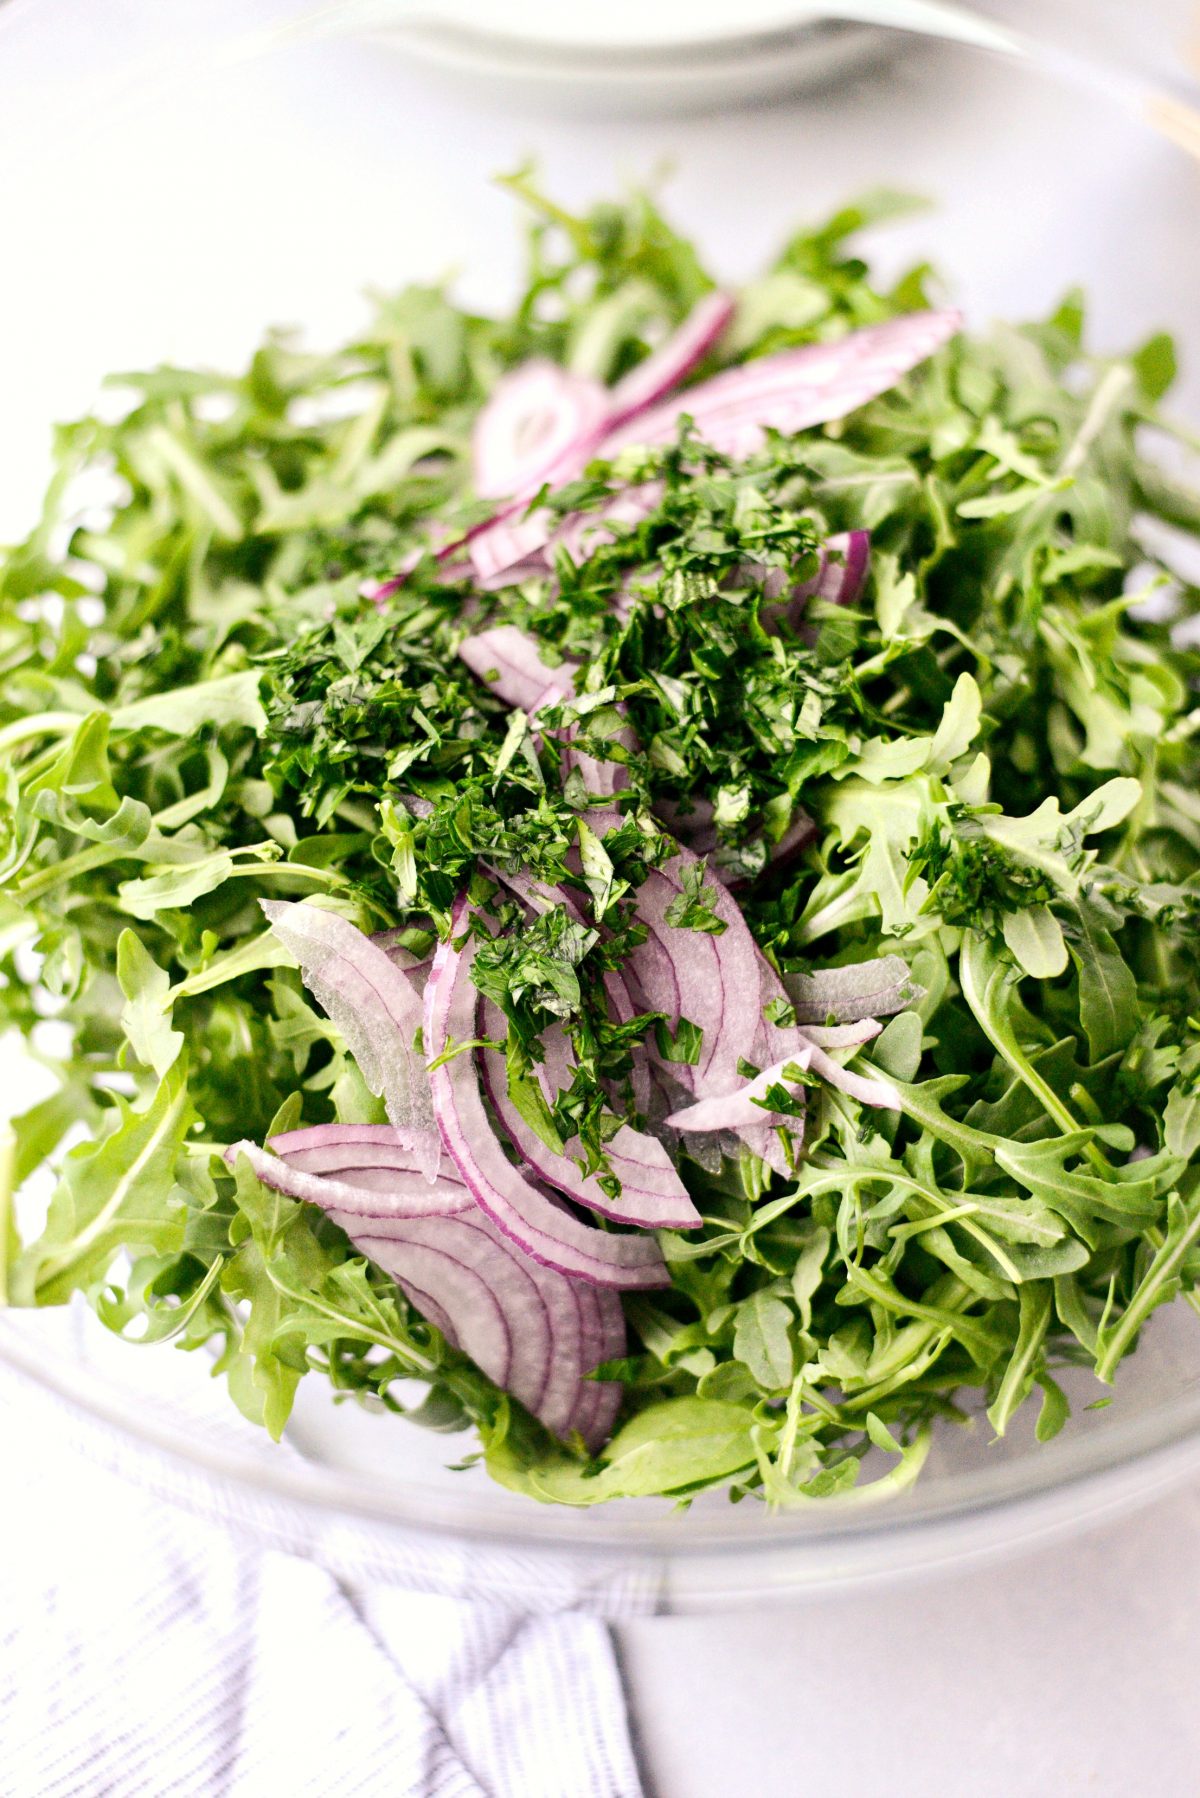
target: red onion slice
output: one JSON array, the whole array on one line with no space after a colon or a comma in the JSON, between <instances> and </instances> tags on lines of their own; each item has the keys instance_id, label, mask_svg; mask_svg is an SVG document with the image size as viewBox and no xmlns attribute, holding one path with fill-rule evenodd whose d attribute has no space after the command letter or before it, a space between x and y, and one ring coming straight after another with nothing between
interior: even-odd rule
<instances>
[{"instance_id":1,"label":"red onion slice","mask_svg":"<svg viewBox=\"0 0 1200 1798\"><path fill-rule=\"evenodd\" d=\"M531 1172L569 1199L615 1221L650 1229L688 1230L699 1226L701 1218L661 1143L623 1124L606 1147L610 1167L622 1186L618 1198L609 1197L595 1176L584 1176L570 1153L583 1154L577 1140L561 1155L549 1148L519 1113L508 1094L505 1055L500 1051L484 1048L479 1053L485 1089L501 1126ZM537 1070L545 1099L552 1104L558 1090L570 1083L572 1058L564 1031L552 1027L543 1034L548 1058ZM480 1036L502 1039L506 1026L498 1007L485 999L482 1008ZM548 1078L552 1039L557 1039L564 1051L565 1077Z\"/></svg>"},{"instance_id":2,"label":"red onion slice","mask_svg":"<svg viewBox=\"0 0 1200 1798\"><path fill-rule=\"evenodd\" d=\"M461 1344L452 1320L435 1298L408 1278L398 1282L410 1303L426 1321L438 1329L449 1346L461 1352ZM342 1214L330 1213L331 1218L350 1234Z\"/></svg>"},{"instance_id":3,"label":"red onion slice","mask_svg":"<svg viewBox=\"0 0 1200 1798\"><path fill-rule=\"evenodd\" d=\"M563 742L563 766L567 773L577 772L587 794L596 797L611 798L628 785L629 777L628 770L623 763L607 759L600 760L573 746L578 727L572 726L559 734ZM623 726L609 739L632 752L637 749L637 741L631 727Z\"/></svg>"},{"instance_id":4,"label":"red onion slice","mask_svg":"<svg viewBox=\"0 0 1200 1798\"><path fill-rule=\"evenodd\" d=\"M373 933L369 940L384 952L397 968L403 972L419 998L422 994L432 961L432 955L421 958L405 947L400 939L405 932L397 929Z\"/></svg>"},{"instance_id":5,"label":"red onion slice","mask_svg":"<svg viewBox=\"0 0 1200 1798\"><path fill-rule=\"evenodd\" d=\"M555 1434L565 1438L577 1427L591 1448L599 1447L610 1428L621 1393L582 1379L596 1364L624 1352L624 1323L616 1293L598 1293L527 1257L475 1207L469 1215L409 1221L382 1231L374 1220L361 1220L335 1210L330 1213L367 1257L397 1280L416 1308L499 1385L511 1392Z\"/></svg>"},{"instance_id":6,"label":"red onion slice","mask_svg":"<svg viewBox=\"0 0 1200 1798\"><path fill-rule=\"evenodd\" d=\"M444 1216L468 1210L474 1205L470 1193L457 1181L437 1177L431 1182L412 1168L396 1167L385 1184L377 1167L367 1168L367 1181L351 1178L357 1166L356 1155L364 1152L348 1146L341 1169L311 1171L270 1153L249 1141L238 1141L227 1150L225 1158L232 1167L244 1155L260 1182L293 1198L328 1208L333 1207L362 1219L416 1219L432 1216Z\"/></svg>"},{"instance_id":7,"label":"red onion slice","mask_svg":"<svg viewBox=\"0 0 1200 1798\"><path fill-rule=\"evenodd\" d=\"M647 941L635 949L627 962L627 971L640 1011L662 1013L673 1033L677 1030L683 1013L680 983L672 956L658 932L651 926ZM691 1066L671 1063L672 1067L681 1081L689 1082L692 1074Z\"/></svg>"},{"instance_id":8,"label":"red onion slice","mask_svg":"<svg viewBox=\"0 0 1200 1798\"><path fill-rule=\"evenodd\" d=\"M371 1192L385 1194L393 1190L419 1197L421 1188L429 1189L405 1136L390 1126L330 1124L286 1133L271 1138L267 1146L290 1168L298 1172L323 1175ZM439 1172L438 1184L455 1188L461 1195L463 1209L473 1202L452 1165L445 1162ZM407 1205L404 1215L424 1214L425 1207ZM437 1205L437 1213L456 1207Z\"/></svg>"},{"instance_id":9,"label":"red onion slice","mask_svg":"<svg viewBox=\"0 0 1200 1798\"><path fill-rule=\"evenodd\" d=\"M603 1363L624 1357L627 1345L625 1322L618 1295L610 1289L595 1288L576 1283L574 1287L580 1310L582 1370L585 1376ZM617 1381L596 1381L583 1378L570 1421L570 1428L578 1431L589 1449L594 1452L610 1437L622 1397L622 1387Z\"/></svg>"},{"instance_id":10,"label":"red onion slice","mask_svg":"<svg viewBox=\"0 0 1200 1798\"><path fill-rule=\"evenodd\" d=\"M459 645L458 654L476 676L507 704L525 711L532 720L543 708L573 700L579 665L568 660L553 668L541 660L536 642L517 627L504 624L472 634ZM563 743L564 768L578 771L588 793L609 798L627 783L627 770L618 762L601 761L572 746L579 727L573 725L554 733ZM637 747L633 731L626 725L613 738L631 752Z\"/></svg>"},{"instance_id":11,"label":"red onion slice","mask_svg":"<svg viewBox=\"0 0 1200 1798\"><path fill-rule=\"evenodd\" d=\"M696 856L708 856L717 851L719 844L712 803L698 794L685 811L683 802L665 798L655 802L655 814L677 840ZM784 867L804 848L816 838L816 826L806 813L797 809L780 839L767 845L768 865ZM735 889L746 884L746 876L717 862L710 863L711 875L724 886Z\"/></svg>"},{"instance_id":12,"label":"red onion slice","mask_svg":"<svg viewBox=\"0 0 1200 1798\"><path fill-rule=\"evenodd\" d=\"M853 1022L828 1026L809 1024L804 1027L804 1036L820 1048L829 1050L860 1046L878 1036L884 1026L876 1019L868 1018Z\"/></svg>"},{"instance_id":13,"label":"red onion slice","mask_svg":"<svg viewBox=\"0 0 1200 1798\"><path fill-rule=\"evenodd\" d=\"M573 696L578 665L567 661L553 669L541 660L536 642L515 625L500 625L469 635L458 647L458 655L476 677L507 705L532 713L539 703L549 703L549 694L556 691L565 699Z\"/></svg>"},{"instance_id":14,"label":"red onion slice","mask_svg":"<svg viewBox=\"0 0 1200 1798\"><path fill-rule=\"evenodd\" d=\"M629 445L654 445L673 441L682 415L691 415L702 438L729 454L745 455L761 445L768 427L791 434L840 419L890 388L950 339L960 327L962 317L955 311L929 311L910 314L858 330L834 341L807 345L725 370L708 381L633 418L609 433L597 447L595 455L610 458Z\"/></svg>"},{"instance_id":15,"label":"red onion slice","mask_svg":"<svg viewBox=\"0 0 1200 1798\"><path fill-rule=\"evenodd\" d=\"M474 1055L459 1054L434 1071L431 1081L434 1110L445 1147L482 1210L533 1259L574 1277L613 1287L644 1288L669 1285L669 1276L653 1236L611 1234L590 1228L554 1206L508 1160L486 1114ZM477 939L468 933L474 916L464 896L455 904L451 936L439 945L426 994L425 1045L432 1059L443 1053L449 1042L465 1042L474 1035L477 994L470 977Z\"/></svg>"},{"instance_id":16,"label":"red onion slice","mask_svg":"<svg viewBox=\"0 0 1200 1798\"><path fill-rule=\"evenodd\" d=\"M854 530L829 538L822 548L819 570L811 581L797 588L792 596L795 601L818 597L835 604L852 605L859 598L869 573L871 547L870 534L864 530Z\"/></svg>"},{"instance_id":17,"label":"red onion slice","mask_svg":"<svg viewBox=\"0 0 1200 1798\"><path fill-rule=\"evenodd\" d=\"M404 1288L409 1280L449 1318L455 1343L491 1379L535 1412L545 1390L552 1352L549 1324L540 1294L518 1258L507 1254L476 1226L474 1216L416 1222L404 1240L376 1235L360 1224L347 1231L356 1247Z\"/></svg>"},{"instance_id":18,"label":"red onion slice","mask_svg":"<svg viewBox=\"0 0 1200 1798\"><path fill-rule=\"evenodd\" d=\"M534 360L501 379L478 417L472 441L476 491L485 497L516 496L515 504L527 504L542 485L562 484L581 472L605 433L638 414L685 378L717 342L735 310L732 297L715 292L701 300L680 328L611 391L544 360ZM505 529L487 528L469 540L468 551L478 580L488 586L539 569L539 552L557 535L548 520L523 519ZM654 508L654 498L638 516Z\"/></svg>"},{"instance_id":19,"label":"red onion slice","mask_svg":"<svg viewBox=\"0 0 1200 1798\"><path fill-rule=\"evenodd\" d=\"M890 388L951 338L961 326L961 315L954 311L926 311L905 315L852 333L833 342L812 344L727 369L708 381L645 410L625 407L614 414L618 421L605 432L581 436L572 454L562 454L552 476L560 485L580 472L593 457L611 458L631 444L651 446L672 441L682 415L692 416L702 437L731 458L740 459L761 448L767 427L789 434L840 419ZM450 562L467 550L482 584L502 584L511 570L540 556L555 530L548 517L517 518L535 496L536 486L503 503L494 515L436 550L439 561ZM379 603L405 583L408 569L379 586L371 597Z\"/></svg>"},{"instance_id":20,"label":"red onion slice","mask_svg":"<svg viewBox=\"0 0 1200 1798\"><path fill-rule=\"evenodd\" d=\"M260 902L276 936L299 964L304 982L339 1030L369 1089L383 1098L391 1124L406 1132L421 1169L431 1181L438 1171L441 1152L425 1065L413 1044L422 1022L421 1000L406 976L385 951L341 916L311 904L264 900Z\"/></svg>"},{"instance_id":21,"label":"red onion slice","mask_svg":"<svg viewBox=\"0 0 1200 1798\"><path fill-rule=\"evenodd\" d=\"M434 1190L442 1192L448 1208L440 1214L358 1208L359 1193L339 1180L305 1172L249 1143L240 1143L227 1152L231 1163L243 1153L267 1184L319 1205L371 1261L398 1281L415 1307L496 1383L512 1393L551 1430L564 1438L577 1428L592 1448L599 1446L611 1425L621 1393L582 1379L596 1364L624 1352L624 1322L616 1293L578 1286L561 1274L530 1259L487 1219L455 1175L440 1178L435 1189L420 1181L418 1194L428 1208ZM286 1133L275 1140L293 1157L333 1152L335 1133L345 1133L344 1154L388 1149L388 1126L326 1126Z\"/></svg>"},{"instance_id":22,"label":"red onion slice","mask_svg":"<svg viewBox=\"0 0 1200 1798\"><path fill-rule=\"evenodd\" d=\"M773 603L763 607L761 616L765 627L770 630L777 619L786 618L793 629L799 628L809 599L820 598L831 604L851 605L857 602L866 582L870 567L870 534L861 529L830 537L821 548L817 572L807 581L799 584L785 595L777 579L782 571L774 568L766 570L763 584L770 589Z\"/></svg>"},{"instance_id":23,"label":"red onion slice","mask_svg":"<svg viewBox=\"0 0 1200 1798\"><path fill-rule=\"evenodd\" d=\"M771 1086L778 1084L796 1091L796 1084L785 1076L785 1070L792 1064L814 1073L861 1103L876 1108L900 1109L899 1095L889 1083L880 1079L861 1076L840 1065L813 1043L804 1041L798 1037L794 1051L783 1060L766 1069L736 1092L703 1100L672 1114L666 1121L674 1128L685 1131L706 1132L725 1129L740 1130L762 1121L764 1113L761 1103Z\"/></svg>"},{"instance_id":24,"label":"red onion slice","mask_svg":"<svg viewBox=\"0 0 1200 1798\"><path fill-rule=\"evenodd\" d=\"M615 970L606 973L603 978L610 1014L618 1024L628 1023L638 1014L623 973ZM635 1045L629 1077L634 1103L643 1119L649 1115L651 1103L650 1071L647 1057Z\"/></svg>"},{"instance_id":25,"label":"red onion slice","mask_svg":"<svg viewBox=\"0 0 1200 1798\"><path fill-rule=\"evenodd\" d=\"M521 872L505 873L494 865L486 864L484 871L506 887L532 911L543 913L556 905L561 905L573 921L586 927L588 921L573 894L563 886L551 887ZM618 1023L628 1022L639 1013L639 1009L657 1009L649 1006L640 1008L635 1004L623 970L610 970L604 974L603 980L611 1012ZM650 1071L645 1056L635 1056L631 1076L635 1103L644 1117L650 1113ZM547 1054L547 1074L559 1089L569 1082L569 1073L556 1065L556 1036L551 1032L543 1039Z\"/></svg>"},{"instance_id":26,"label":"red onion slice","mask_svg":"<svg viewBox=\"0 0 1200 1798\"><path fill-rule=\"evenodd\" d=\"M529 574L545 573L550 563L543 552L552 535L548 514L542 511L527 518L515 516L513 508L507 516L503 516L477 532L467 541L466 548L476 582L482 589L491 590L512 585Z\"/></svg>"},{"instance_id":27,"label":"red onion slice","mask_svg":"<svg viewBox=\"0 0 1200 1798\"><path fill-rule=\"evenodd\" d=\"M707 875L703 884L712 910L726 927L717 935L668 924L666 914L673 901L683 893L681 870L697 862L688 850L683 849L661 869L651 870L638 892L637 913L647 926L656 949L647 954L649 943L633 950L629 964L644 993L672 1000L669 1007L650 1002L647 1009L665 1009L675 1029L680 1014L704 1032L698 1063L673 1065L673 1070L698 1093L730 1091L740 1083L738 1063L749 1056L758 1026L759 951L736 903L721 883ZM664 958L671 968L673 981L665 980Z\"/></svg>"},{"instance_id":28,"label":"red onion slice","mask_svg":"<svg viewBox=\"0 0 1200 1798\"><path fill-rule=\"evenodd\" d=\"M659 798L654 804L654 813L673 836L696 855L707 855L716 847L717 836L713 803L702 795L696 795L688 799Z\"/></svg>"},{"instance_id":29,"label":"red onion slice","mask_svg":"<svg viewBox=\"0 0 1200 1798\"><path fill-rule=\"evenodd\" d=\"M718 291L707 295L697 303L682 325L642 362L621 379L612 390L610 424L613 428L644 410L682 382L715 346L731 321L737 306L732 296Z\"/></svg>"},{"instance_id":30,"label":"red onion slice","mask_svg":"<svg viewBox=\"0 0 1200 1798\"><path fill-rule=\"evenodd\" d=\"M582 562L598 548L617 539L623 533L615 527L639 525L657 509L663 496L664 482L650 481L618 489L601 505L587 511L567 513L547 534L547 544L552 548L561 544L576 563Z\"/></svg>"},{"instance_id":31,"label":"red onion slice","mask_svg":"<svg viewBox=\"0 0 1200 1798\"><path fill-rule=\"evenodd\" d=\"M471 439L475 490L481 497L492 498L537 491L545 482L570 477L611 414L610 395L602 385L543 359L532 359L500 378L477 418Z\"/></svg>"},{"instance_id":32,"label":"red onion slice","mask_svg":"<svg viewBox=\"0 0 1200 1798\"><path fill-rule=\"evenodd\" d=\"M285 1158L308 1151L327 1149L332 1147L377 1148L388 1151L394 1156L396 1166L416 1169L417 1165L408 1134L391 1125L337 1123L308 1126L277 1134L268 1139L268 1147ZM443 1177L453 1182L458 1182L457 1172L451 1167L443 1170Z\"/></svg>"}]
</instances>

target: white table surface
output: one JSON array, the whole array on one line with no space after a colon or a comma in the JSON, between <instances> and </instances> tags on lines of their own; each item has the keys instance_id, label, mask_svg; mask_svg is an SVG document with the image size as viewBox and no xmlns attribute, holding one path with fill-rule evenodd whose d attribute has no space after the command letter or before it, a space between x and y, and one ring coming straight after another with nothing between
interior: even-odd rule
<instances>
[{"instance_id":1,"label":"white table surface","mask_svg":"<svg viewBox=\"0 0 1200 1798\"><path fill-rule=\"evenodd\" d=\"M980 241L972 172L946 159L947 138L983 131L995 154L1021 158L1024 133L996 88L964 83L951 101L920 64L872 76L831 126L804 103L706 118L634 122L524 116L497 95L464 94L372 47L341 44L242 69L220 81L154 80L148 98L87 123L72 84L114 66L129 47L157 55L181 33L263 10L222 0L93 5L57 0L48 31L16 0L11 33L0 13L0 245L0 537L27 522L45 474L46 419L85 406L105 368L196 356L213 362L245 354L265 319L301 319L316 343L360 318L360 290L462 267L468 293L489 300L510 286L516 260L509 204L486 180L535 151L555 193L579 201L672 159L671 208L732 276L752 268L794 220L890 173L871 128L874 82L901 82L910 133L926 133L928 179L970 245L960 270L967 301L998 312L1048 298L1068 283L1086 225L1089 183L1155 181L1146 191L1185 288L1200 285L1196 184L1182 168L1161 179L1162 151L1145 139L1062 144L1080 202L1074 221L1031 166L1016 256ZM621 1642L650 1798L838 1793L1025 1798L1108 1792L1186 1798L1200 1788L1200 1718L1193 1673L1200 1660L1200 1489L1102 1531L993 1569L819 1601L770 1616L647 1620L622 1627ZM1118 330L1139 307L1137 271L1119 269L1099 301L1100 324ZM818 129L837 138L837 154L805 154ZM1181 0L1159 0L1163 20L1179 25Z\"/></svg>"}]
</instances>

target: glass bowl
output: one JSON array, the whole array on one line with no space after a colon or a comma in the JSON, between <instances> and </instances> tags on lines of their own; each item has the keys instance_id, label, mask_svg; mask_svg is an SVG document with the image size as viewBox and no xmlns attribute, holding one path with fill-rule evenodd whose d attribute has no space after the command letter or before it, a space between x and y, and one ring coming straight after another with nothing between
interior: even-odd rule
<instances>
[{"instance_id":1,"label":"glass bowl","mask_svg":"<svg viewBox=\"0 0 1200 1798\"><path fill-rule=\"evenodd\" d=\"M502 300L517 260L508 203L486 181L534 149L547 185L573 204L674 161L666 202L727 279L748 275L797 219L817 216L862 189L882 185L927 194L935 207L879 235L870 247L885 272L928 256L972 321L1043 313L1073 283L1088 288L1095 345L1118 349L1163 326L1177 333L1184 369L1177 407L1200 416L1200 238L1195 227L1200 168L1152 126L1124 82L1079 83L962 47L903 38L886 66L785 105L661 121L539 119L434 87L370 44L344 40L221 68L219 55L162 80L160 51L145 52L156 78L94 84L84 64L54 69L68 6L57 8L54 46L26 12L16 57L0 63L0 138L22 131L20 173L0 190L0 233L12 252L1 343L0 539L27 527L48 468L49 423L88 407L107 369L163 361L242 359L267 321L301 321L315 344L355 325L361 291L460 267L472 301ZM643 1501L583 1512L537 1506L492 1486L479 1470L450 1471L470 1444L336 1403L315 1380L305 1382L284 1443L276 1448L241 1422L193 1356L149 1355L111 1339L83 1312L0 1315L0 1357L35 1411L77 1431L90 1452L151 1490L277 1545L302 1547L339 1571L542 1609L581 1604L610 1615L788 1599L799 1592L913 1573L1079 1527L1147 1498L1200 1463L1200 1321L1184 1306L1158 1313L1106 1409L1085 1409L1100 1388L1077 1387L1075 1416L1058 1440L1038 1446L1025 1419L999 1444L983 1424L942 1430L916 1489L879 1506L824 1503L783 1515L709 1496L685 1510ZM11 1043L0 1065L6 1095L24 1076Z\"/></svg>"}]
</instances>

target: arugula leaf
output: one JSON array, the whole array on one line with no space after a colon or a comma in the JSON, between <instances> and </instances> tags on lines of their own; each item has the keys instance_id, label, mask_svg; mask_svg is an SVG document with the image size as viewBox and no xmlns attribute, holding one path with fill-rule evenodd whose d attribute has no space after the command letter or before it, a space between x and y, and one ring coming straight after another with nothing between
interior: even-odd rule
<instances>
[{"instance_id":1,"label":"arugula leaf","mask_svg":"<svg viewBox=\"0 0 1200 1798\"><path fill-rule=\"evenodd\" d=\"M125 929L117 942L117 975L126 1003L121 1015L121 1021L131 1047L141 1062L163 1078L184 1047L184 1034L171 1028L167 1014L170 979L166 971L158 967L134 932Z\"/></svg>"},{"instance_id":2,"label":"arugula leaf","mask_svg":"<svg viewBox=\"0 0 1200 1798\"><path fill-rule=\"evenodd\" d=\"M186 1077L186 1063L180 1059L169 1069L146 1106L139 1111L117 1098L112 1128L94 1142L81 1143L67 1154L61 1179L52 1198L45 1230L17 1261L12 1272L13 1292L17 1303L53 1304L104 1274L118 1246L129 1243L164 1253L181 1245L185 1224L183 1203L175 1195L171 1180L193 1115Z\"/></svg>"},{"instance_id":3,"label":"arugula leaf","mask_svg":"<svg viewBox=\"0 0 1200 1798\"><path fill-rule=\"evenodd\" d=\"M745 1365L757 1383L768 1393L788 1388L792 1379L794 1358L790 1335L791 1314L784 1300L764 1290L753 1295L738 1307L732 1350L736 1358Z\"/></svg>"}]
</instances>

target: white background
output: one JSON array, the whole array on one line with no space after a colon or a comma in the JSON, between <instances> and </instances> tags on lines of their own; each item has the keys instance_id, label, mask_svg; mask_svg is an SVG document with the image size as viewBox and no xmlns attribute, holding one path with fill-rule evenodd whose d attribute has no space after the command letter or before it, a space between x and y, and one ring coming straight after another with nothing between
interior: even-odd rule
<instances>
[{"instance_id":1,"label":"white background","mask_svg":"<svg viewBox=\"0 0 1200 1798\"><path fill-rule=\"evenodd\" d=\"M891 172L874 124L885 90L905 123L910 160L963 244L958 273L969 307L999 312L1050 299L1094 253L1091 196L1132 183L1192 305L1200 283L1199 180L1148 139L1062 135L1053 177L1028 155L1029 114L1014 116L1005 85L964 79L949 91L935 57L862 78L851 99L659 122L542 116L494 91L465 93L371 45L328 46L206 78L185 42L263 13L251 6L18 0L0 24L0 532L27 524L45 474L48 421L87 404L107 367L195 357L217 362L245 355L265 320L300 320L317 343L361 318L360 290L462 268L466 292L483 301L503 296L516 268L509 207L487 178L536 152L552 190L574 202L674 160L671 208L730 276L748 271L794 219ZM990 1571L817 1601L791 1612L715 1620L653 1620L624 1627L621 1637L651 1792L665 1798L804 1793L962 1793L977 1798L1120 1792L1183 1798L1200 1788L1200 1716L1192 1670L1200 1663L1200 1493L1186 1493L1121 1526ZM1113 246L1111 277L1097 297L1100 330L1126 336L1146 285ZM980 183L1005 161L1021 169L1019 208L993 238L980 214ZM1125 8L1147 38L1184 20L1181 3ZM141 82L119 78L132 53L143 57Z\"/></svg>"}]
</instances>

